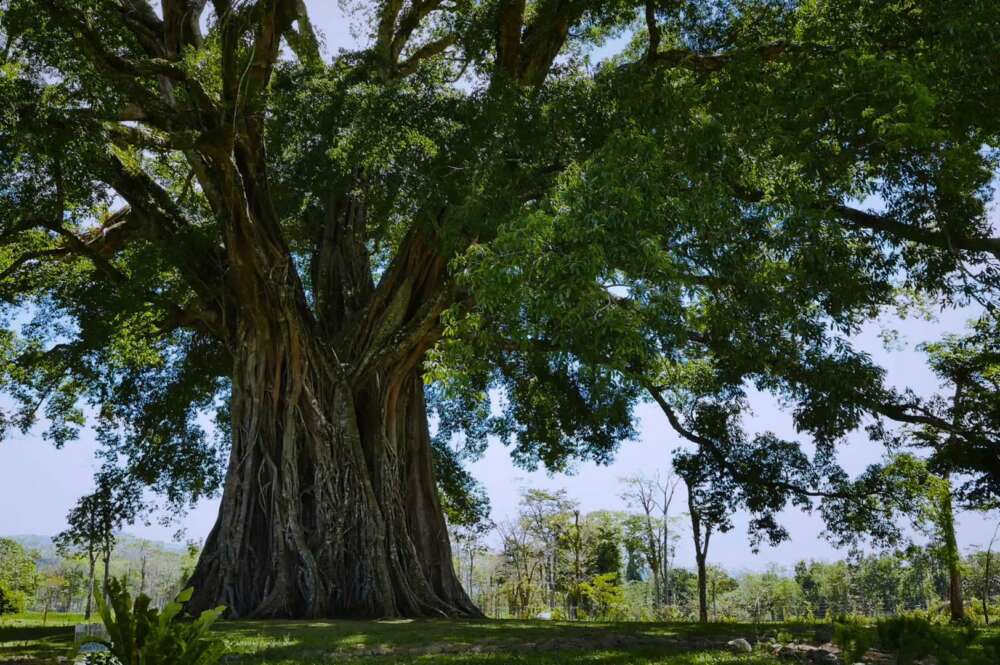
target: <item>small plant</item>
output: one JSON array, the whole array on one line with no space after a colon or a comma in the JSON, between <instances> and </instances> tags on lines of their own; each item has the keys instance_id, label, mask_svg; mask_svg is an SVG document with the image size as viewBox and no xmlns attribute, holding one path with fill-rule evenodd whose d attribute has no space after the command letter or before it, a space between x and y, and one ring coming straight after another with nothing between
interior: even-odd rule
<instances>
[{"instance_id":1,"label":"small plant","mask_svg":"<svg viewBox=\"0 0 1000 665\"><path fill-rule=\"evenodd\" d=\"M779 630L775 637L776 642L783 644L787 644L791 643L795 641L795 637L789 632L785 630Z\"/></svg>"},{"instance_id":2,"label":"small plant","mask_svg":"<svg viewBox=\"0 0 1000 665\"><path fill-rule=\"evenodd\" d=\"M194 589L188 588L181 592L174 601L160 610L150 607L151 599L142 593L133 602L123 583L112 579L108 586L108 600L95 588L95 596L100 616L111 640L99 642L106 646L120 665L213 665L219 661L225 648L221 640L207 638L209 630L225 609L221 606L204 612L193 621L184 621L179 618L185 603L190 600Z\"/></svg>"},{"instance_id":3,"label":"small plant","mask_svg":"<svg viewBox=\"0 0 1000 665\"><path fill-rule=\"evenodd\" d=\"M875 631L861 620L851 617L838 617L833 623L833 643L841 649L845 656L845 662L859 662L874 644L875 640Z\"/></svg>"}]
</instances>

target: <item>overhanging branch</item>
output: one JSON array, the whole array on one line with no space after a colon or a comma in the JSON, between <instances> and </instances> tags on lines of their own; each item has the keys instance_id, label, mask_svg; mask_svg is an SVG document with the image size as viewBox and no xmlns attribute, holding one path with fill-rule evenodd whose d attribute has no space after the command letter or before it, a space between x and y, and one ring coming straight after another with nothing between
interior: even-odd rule
<instances>
[{"instance_id":1,"label":"overhanging branch","mask_svg":"<svg viewBox=\"0 0 1000 665\"><path fill-rule=\"evenodd\" d=\"M989 253L1000 259L1000 238L986 237L955 236L944 232L922 228L900 222L892 217L861 210L845 205L835 205L830 208L838 217L854 225L920 244L933 246L947 250L958 249L968 251Z\"/></svg>"},{"instance_id":2,"label":"overhanging branch","mask_svg":"<svg viewBox=\"0 0 1000 665\"><path fill-rule=\"evenodd\" d=\"M729 460L726 455L713 440L699 435L685 427L671 406L663 396L661 391L647 382L643 382L645 388L664 413L673 429L684 438L694 443L710 454L715 461L729 473L731 477L743 483L765 485L785 490L799 495L812 497L848 499L852 498L850 494L841 492L827 492L813 489L785 481L751 476Z\"/></svg>"}]
</instances>

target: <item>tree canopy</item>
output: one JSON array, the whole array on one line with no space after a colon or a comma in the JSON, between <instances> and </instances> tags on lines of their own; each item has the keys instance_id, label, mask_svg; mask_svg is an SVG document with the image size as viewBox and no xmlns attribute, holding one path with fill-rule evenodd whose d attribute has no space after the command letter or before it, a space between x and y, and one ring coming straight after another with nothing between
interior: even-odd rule
<instances>
[{"instance_id":1,"label":"tree canopy","mask_svg":"<svg viewBox=\"0 0 1000 665\"><path fill-rule=\"evenodd\" d=\"M560 470L576 458L606 462L634 432L634 405L653 398L679 432L708 452L697 459L740 483L763 521L786 501L844 494L852 487L836 464L835 445L853 428L890 419L940 433L935 462L965 474L970 498L1000 492L996 355L999 239L986 214L1000 138L1000 62L995 58L1000 6L988 0L611 0L381 0L356 7L361 46L325 55L302 0L164 0L158 10L144 0L3 0L0 72L0 296L5 320L0 386L15 402L3 425L26 429L44 414L48 438L62 446L92 414L109 459L180 506L228 484L215 539L272 537L310 555L273 554L277 572L223 601L237 612L320 614L335 606L362 613L448 611L419 584L374 609L359 586L329 606L324 570L358 558L350 550L426 532L438 534L369 574L382 581L392 566L422 566L439 600L455 585L428 563L443 551L439 499L425 492L433 462L457 512L479 512L449 446L430 443L426 416L437 417L440 441L459 434L472 454L493 434L511 445L516 462ZM850 344L862 325L908 297L956 305L977 301L984 314L970 336L929 346L937 371L962 381L970 407L956 415L939 403L886 386L883 369ZM792 404L796 426L816 453L768 434L747 435L739 422L752 386ZM278 514L254 517L245 533L236 526L248 496L273 493ZM329 528L358 535L359 543L334 546L309 539ZM217 572L231 565L211 541L202 560ZM300 586L294 601L267 585ZM327 506L358 505L347 519ZM625 44L606 58L600 46Z\"/></svg>"}]
</instances>

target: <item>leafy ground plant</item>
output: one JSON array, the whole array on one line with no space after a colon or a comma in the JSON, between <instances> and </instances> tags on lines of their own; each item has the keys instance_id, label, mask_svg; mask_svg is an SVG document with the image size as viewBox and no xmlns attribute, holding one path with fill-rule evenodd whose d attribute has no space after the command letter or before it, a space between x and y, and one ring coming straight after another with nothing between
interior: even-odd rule
<instances>
[{"instance_id":1,"label":"leafy ground plant","mask_svg":"<svg viewBox=\"0 0 1000 665\"><path fill-rule=\"evenodd\" d=\"M101 641L120 665L213 665L218 662L224 651L223 641L208 637L210 629L226 609L221 606L201 613L199 617L189 621L181 620L181 613L193 594L193 588L183 590L173 602L168 604L161 610L150 607L151 599L144 594L139 594L133 602L122 581L110 580L106 600L99 591L94 591L102 621L108 631L109 641Z\"/></svg>"},{"instance_id":2,"label":"leafy ground plant","mask_svg":"<svg viewBox=\"0 0 1000 665\"><path fill-rule=\"evenodd\" d=\"M833 641L843 652L847 662L857 662L861 660L870 648L874 646L876 635L872 627L858 618L845 616L837 619L834 623L834 630Z\"/></svg>"},{"instance_id":3,"label":"leafy ground plant","mask_svg":"<svg viewBox=\"0 0 1000 665\"><path fill-rule=\"evenodd\" d=\"M979 631L971 626L951 626L932 623L926 617L914 614L908 614L879 621L876 626L880 648L897 653L897 662L901 665L908 665L916 660L930 656L947 665L963 665L984 662L998 662L989 657L997 654L979 654L969 653L969 648L977 639Z\"/></svg>"}]
</instances>

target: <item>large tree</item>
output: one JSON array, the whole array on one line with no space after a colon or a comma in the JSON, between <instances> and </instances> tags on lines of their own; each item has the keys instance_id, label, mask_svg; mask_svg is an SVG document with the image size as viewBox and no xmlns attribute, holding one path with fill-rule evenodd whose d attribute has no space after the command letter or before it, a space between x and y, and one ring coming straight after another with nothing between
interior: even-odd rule
<instances>
[{"instance_id":1,"label":"large tree","mask_svg":"<svg viewBox=\"0 0 1000 665\"><path fill-rule=\"evenodd\" d=\"M889 298L899 270L938 290L1000 252L981 213L997 131L996 3L898 1L646 0L385 0L361 4L355 19L363 46L326 59L300 0L142 0L4 0L0 125L0 295L10 322L3 339L4 387L20 406L3 421L27 429L41 408L57 445L72 437L90 403L109 456L178 505L212 491L219 478L219 452L229 450L220 514L194 574L195 608L224 603L235 616L406 615L477 614L454 574L435 476L424 384L441 382L440 422L478 443L490 432L514 442L515 459L562 469L573 456L605 460L632 431L631 407L659 374L656 359L680 360L699 343L733 361L722 366L729 384L744 376L833 375L828 330L848 331ZM586 54L615 34L635 36L624 52L595 68ZM490 387L503 389L507 404L500 418L484 407ZM200 415L217 409L221 441L206 437ZM806 389L806 426L824 402ZM851 204L881 193L884 213ZM845 389L878 374L848 371Z\"/></svg>"}]
</instances>

